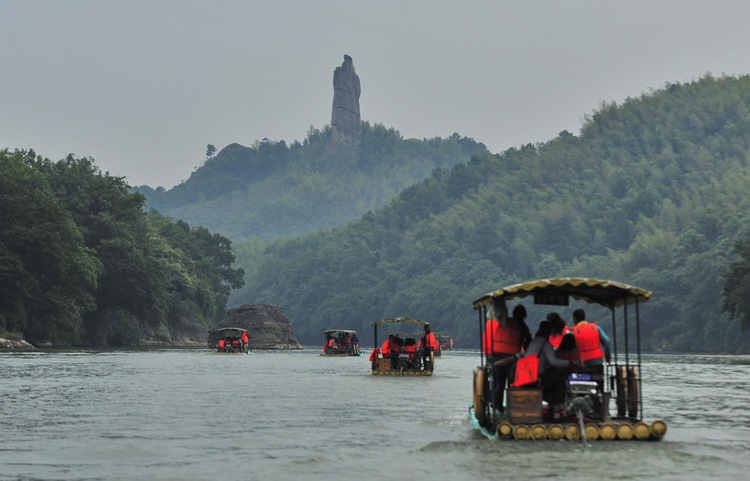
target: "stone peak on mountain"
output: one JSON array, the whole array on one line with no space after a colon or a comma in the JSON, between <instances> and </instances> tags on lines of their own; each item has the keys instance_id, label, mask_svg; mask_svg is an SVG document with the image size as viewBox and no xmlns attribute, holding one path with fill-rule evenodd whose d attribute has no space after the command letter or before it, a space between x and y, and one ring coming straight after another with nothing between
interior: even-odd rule
<instances>
[{"instance_id":1,"label":"stone peak on mountain","mask_svg":"<svg viewBox=\"0 0 750 481\"><path fill-rule=\"evenodd\" d=\"M329 149L338 151L342 150L356 151L360 144L362 132L359 99L361 91L359 78L355 71L352 59L349 55L344 55L344 62L334 70L333 82L334 90L331 123L331 134L328 145Z\"/></svg>"}]
</instances>

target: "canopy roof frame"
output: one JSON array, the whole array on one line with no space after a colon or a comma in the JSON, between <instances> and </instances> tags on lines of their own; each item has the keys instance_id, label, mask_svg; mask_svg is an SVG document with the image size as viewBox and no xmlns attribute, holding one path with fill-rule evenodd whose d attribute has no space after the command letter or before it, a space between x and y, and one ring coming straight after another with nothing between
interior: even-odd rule
<instances>
[{"instance_id":1,"label":"canopy roof frame","mask_svg":"<svg viewBox=\"0 0 750 481\"><path fill-rule=\"evenodd\" d=\"M616 281L591 278L571 277L541 279L507 286L484 295L474 301L473 306L475 310L491 303L494 299L501 298L508 300L526 297L535 293L558 294L566 294L577 300L601 305L612 309L620 305L646 301L653 295L650 291Z\"/></svg>"}]
</instances>

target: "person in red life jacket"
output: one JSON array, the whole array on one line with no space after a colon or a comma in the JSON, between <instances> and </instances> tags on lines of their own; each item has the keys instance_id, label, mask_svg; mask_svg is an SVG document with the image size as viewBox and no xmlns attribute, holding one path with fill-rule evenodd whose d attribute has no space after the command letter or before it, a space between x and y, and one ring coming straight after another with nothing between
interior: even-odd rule
<instances>
[{"instance_id":1,"label":"person in red life jacket","mask_svg":"<svg viewBox=\"0 0 750 481\"><path fill-rule=\"evenodd\" d=\"M609 364L611 359L610 344L610 340L602 328L593 323L587 321L584 309L576 309L573 313L572 318L575 325L572 330L575 337L577 351L583 366L593 373L594 379L602 391L604 379L604 360Z\"/></svg>"},{"instance_id":2,"label":"person in red life jacket","mask_svg":"<svg viewBox=\"0 0 750 481\"><path fill-rule=\"evenodd\" d=\"M504 394L511 366L510 364L502 363L495 364L498 360L512 358L519 352L527 347L531 341L531 335L525 320L527 313L524 305L517 305L513 311L513 317L508 318L504 301L495 303L488 312L488 318L483 335L482 349L488 358L488 363L492 368L492 382L490 388L490 403L499 416L504 412Z\"/></svg>"},{"instance_id":3,"label":"person in red life jacket","mask_svg":"<svg viewBox=\"0 0 750 481\"><path fill-rule=\"evenodd\" d=\"M546 320L550 321L552 330L552 332L549 338L549 342L552 344L553 348L557 349L562 341L564 335L572 331L558 312L551 312L546 315Z\"/></svg>"},{"instance_id":4,"label":"person in red life jacket","mask_svg":"<svg viewBox=\"0 0 750 481\"><path fill-rule=\"evenodd\" d=\"M551 420L559 420L564 409L566 385L566 381L570 370L574 367L574 363L558 356L549 340L552 330L551 321L543 320L539 324L536 334L525 351L518 353L514 356L517 360L515 372L515 377L512 387L518 387L536 385L541 381L542 393L542 399L550 405ZM528 365L533 370L523 369L521 365ZM508 362L506 360L502 360L498 363Z\"/></svg>"},{"instance_id":5,"label":"person in red life jacket","mask_svg":"<svg viewBox=\"0 0 750 481\"><path fill-rule=\"evenodd\" d=\"M379 348L375 347L371 352L369 359L371 363L371 367L373 371L377 370L378 364L378 356L380 352Z\"/></svg>"},{"instance_id":6,"label":"person in red life jacket","mask_svg":"<svg viewBox=\"0 0 750 481\"><path fill-rule=\"evenodd\" d=\"M349 356L353 354L352 345L352 341L351 337L349 333L345 333L345 342L346 352Z\"/></svg>"},{"instance_id":7,"label":"person in red life jacket","mask_svg":"<svg viewBox=\"0 0 750 481\"><path fill-rule=\"evenodd\" d=\"M449 340L449 350L452 351L454 343L454 341L451 337Z\"/></svg>"},{"instance_id":8,"label":"person in red life jacket","mask_svg":"<svg viewBox=\"0 0 750 481\"><path fill-rule=\"evenodd\" d=\"M575 337L572 330L563 336L559 345L556 350L556 355L561 358L572 361L581 367L583 364L580 359L576 345Z\"/></svg>"},{"instance_id":9,"label":"person in red life jacket","mask_svg":"<svg viewBox=\"0 0 750 481\"><path fill-rule=\"evenodd\" d=\"M218 350L222 351L225 350L226 344L225 340L223 338L219 340L218 345Z\"/></svg>"},{"instance_id":10,"label":"person in red life jacket","mask_svg":"<svg viewBox=\"0 0 750 481\"><path fill-rule=\"evenodd\" d=\"M327 353L330 354L334 354L336 353L335 344L335 339L331 336L330 335L327 344Z\"/></svg>"},{"instance_id":11,"label":"person in red life jacket","mask_svg":"<svg viewBox=\"0 0 750 481\"><path fill-rule=\"evenodd\" d=\"M423 369L433 371L434 369L433 362L434 356L433 352L438 348L437 340L432 332L429 324L424 325L424 336L422 339L422 344L424 347L422 352L423 356Z\"/></svg>"},{"instance_id":12,"label":"person in red life jacket","mask_svg":"<svg viewBox=\"0 0 750 481\"><path fill-rule=\"evenodd\" d=\"M240 339L243 351L248 351L249 339L247 332L248 331L243 331Z\"/></svg>"},{"instance_id":13,"label":"person in red life jacket","mask_svg":"<svg viewBox=\"0 0 750 481\"><path fill-rule=\"evenodd\" d=\"M381 348L382 358L391 358L391 370L395 370L398 363L399 352L399 348L396 342L394 335L390 334L388 338L382 345Z\"/></svg>"},{"instance_id":14,"label":"person in red life jacket","mask_svg":"<svg viewBox=\"0 0 750 481\"><path fill-rule=\"evenodd\" d=\"M405 351L409 358L413 360L416 356L417 348L417 343L414 338L410 337L405 340L404 345Z\"/></svg>"}]
</instances>

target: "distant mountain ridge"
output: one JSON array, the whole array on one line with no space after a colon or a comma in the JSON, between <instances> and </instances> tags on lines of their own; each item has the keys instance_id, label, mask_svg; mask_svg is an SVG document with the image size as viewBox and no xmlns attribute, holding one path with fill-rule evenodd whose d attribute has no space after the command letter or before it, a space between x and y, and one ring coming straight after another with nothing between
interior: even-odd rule
<instances>
[{"instance_id":1,"label":"distant mountain ridge","mask_svg":"<svg viewBox=\"0 0 750 481\"><path fill-rule=\"evenodd\" d=\"M228 145L193 173L187 181L167 191L144 186L133 188L146 196L146 206L194 225L201 225L235 240L249 239L264 240L297 236L320 229L338 226L382 205L405 188L426 178L433 170L468 161L475 152L487 151L485 145L454 133L449 139L405 139L395 130L361 121L359 100L361 92L360 82L351 57L345 54L342 65L334 69L331 123L320 130L311 127L304 142L272 141L266 138L248 147L235 143ZM216 150L210 145L207 152Z\"/></svg>"},{"instance_id":2,"label":"distant mountain ridge","mask_svg":"<svg viewBox=\"0 0 750 481\"><path fill-rule=\"evenodd\" d=\"M153 208L172 217L181 219L192 225L200 225L235 240L256 239L264 240L297 236L322 228L330 228L360 217L368 211L381 206L405 188L426 178L433 170L467 162L474 153L487 151L485 145L454 133L450 138L404 139L397 130L362 122L361 142L354 156L348 151L338 152L326 147L331 132L328 125L322 130L311 128L305 140L287 145L285 141L261 140L248 147L235 143L227 146L193 173L188 180L169 190L140 186L133 188L146 196L146 208Z\"/></svg>"},{"instance_id":3,"label":"distant mountain ridge","mask_svg":"<svg viewBox=\"0 0 750 481\"><path fill-rule=\"evenodd\" d=\"M509 149L501 154L475 153L470 161L436 171L360 219L334 229L312 233L301 238L276 241L268 246L236 244L237 262L246 269L246 286L230 296L230 304L265 302L283 306L301 342L313 342L322 330L333 325L362 331L362 343L367 346L370 323L382 318L407 315L433 323L439 331L450 333L460 346L479 346L471 300L502 286L535 278L573 276L610 278L651 290L655 296L641 307L643 350L655 352L750 353L750 333L722 310L722 287L728 266L737 256L733 243L750 237L750 76L715 78L709 75L689 84L672 84L621 104L605 103L586 120L578 136L564 132L551 141ZM547 311L532 305L532 327Z\"/></svg>"}]
</instances>

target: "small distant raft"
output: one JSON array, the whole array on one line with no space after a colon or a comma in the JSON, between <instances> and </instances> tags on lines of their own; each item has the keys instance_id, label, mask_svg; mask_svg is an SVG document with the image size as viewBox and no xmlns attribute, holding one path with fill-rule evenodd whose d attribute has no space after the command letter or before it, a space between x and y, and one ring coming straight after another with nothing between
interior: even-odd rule
<instances>
[{"instance_id":1,"label":"small distant raft","mask_svg":"<svg viewBox=\"0 0 750 481\"><path fill-rule=\"evenodd\" d=\"M332 357L339 357L360 356L363 354L360 352L357 331L345 329L328 329L323 332L325 339L321 356Z\"/></svg>"},{"instance_id":2,"label":"small distant raft","mask_svg":"<svg viewBox=\"0 0 750 481\"><path fill-rule=\"evenodd\" d=\"M584 372L572 372L568 377L565 396L567 416L558 420L551 421L540 387L533 386L507 388L504 410L496 410L490 404L490 378L492 370L486 361L486 355L482 353L482 364L473 370L473 401L469 407L469 415L473 426L489 439L522 440L566 440L587 442L597 440L661 440L667 432L667 424L661 420L647 422L642 419L643 406L640 369L641 363L639 304L651 298L651 292L614 281L585 278L551 278L512 285L487 294L474 301L473 306L479 313L480 341L487 317L488 306L505 306L505 301L532 296L534 304L568 306L570 299L604 306L610 311L613 352L613 362L605 368L603 379L597 379L595 374ZM614 412L610 411L610 399L614 400ZM620 316L615 312L619 306Z\"/></svg>"},{"instance_id":3,"label":"small distant raft","mask_svg":"<svg viewBox=\"0 0 750 481\"><path fill-rule=\"evenodd\" d=\"M249 351L249 340L247 330L239 327L224 327L209 331L208 340L208 347L214 349L219 353L231 354L238 353L247 354Z\"/></svg>"},{"instance_id":4,"label":"small distant raft","mask_svg":"<svg viewBox=\"0 0 750 481\"><path fill-rule=\"evenodd\" d=\"M406 317L397 317L384 319L373 323L375 346L369 358L372 374L382 376L432 376L435 364L435 352L437 345L434 334L432 333L430 324L424 321ZM411 333L400 331L391 332L382 346L378 348L378 327L391 324L399 324L403 326L416 325L422 327L419 331Z\"/></svg>"}]
</instances>

